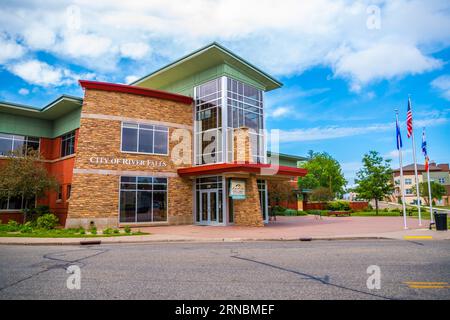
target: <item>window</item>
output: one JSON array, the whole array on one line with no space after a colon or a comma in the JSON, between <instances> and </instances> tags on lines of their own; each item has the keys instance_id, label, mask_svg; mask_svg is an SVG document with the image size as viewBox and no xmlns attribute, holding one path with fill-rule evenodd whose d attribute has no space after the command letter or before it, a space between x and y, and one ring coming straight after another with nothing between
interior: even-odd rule
<instances>
[{"instance_id":1,"label":"window","mask_svg":"<svg viewBox=\"0 0 450 320\"><path fill-rule=\"evenodd\" d=\"M11 196L5 199L0 199L0 211L3 210L12 210L16 211L23 210L25 207L25 203L26 201L22 198L24 197L19 196L13 197ZM32 208L34 207L36 203L35 199L31 199L28 203L28 208Z\"/></svg>"},{"instance_id":2,"label":"window","mask_svg":"<svg viewBox=\"0 0 450 320\"><path fill-rule=\"evenodd\" d=\"M405 191L406 195L412 195L413 193L412 189L406 189Z\"/></svg>"},{"instance_id":3,"label":"window","mask_svg":"<svg viewBox=\"0 0 450 320\"><path fill-rule=\"evenodd\" d=\"M439 178L438 180L440 184L445 184L445 178Z\"/></svg>"},{"instance_id":4,"label":"window","mask_svg":"<svg viewBox=\"0 0 450 320\"><path fill-rule=\"evenodd\" d=\"M129 123L124 122L122 126L121 151L126 152L131 152L151 154L159 154L168 155L168 128L163 126Z\"/></svg>"},{"instance_id":5,"label":"window","mask_svg":"<svg viewBox=\"0 0 450 320\"><path fill-rule=\"evenodd\" d=\"M195 164L204 164L220 162L222 161L222 137L221 133L222 123L222 109L221 104L222 88L221 79L219 78L203 84L195 88L195 104L196 116L195 131L196 147Z\"/></svg>"},{"instance_id":6,"label":"window","mask_svg":"<svg viewBox=\"0 0 450 320\"><path fill-rule=\"evenodd\" d=\"M64 187L60 186L59 185L58 189L57 199L55 200L60 201L63 199L63 188Z\"/></svg>"},{"instance_id":7,"label":"window","mask_svg":"<svg viewBox=\"0 0 450 320\"><path fill-rule=\"evenodd\" d=\"M233 161L233 146L234 142L233 135L233 129L247 126L250 130L250 139L253 161L259 163L263 163L265 158L264 149L264 135L262 130L264 129L263 106L263 92L254 87L233 79L227 78L227 95L228 121L227 128L229 137L228 140L228 161Z\"/></svg>"},{"instance_id":8,"label":"window","mask_svg":"<svg viewBox=\"0 0 450 320\"><path fill-rule=\"evenodd\" d=\"M405 179L405 184L407 185L411 185L412 183L412 179L408 178Z\"/></svg>"},{"instance_id":9,"label":"window","mask_svg":"<svg viewBox=\"0 0 450 320\"><path fill-rule=\"evenodd\" d=\"M71 184L69 184L67 185L66 194L66 198L67 200L70 199L71 193Z\"/></svg>"},{"instance_id":10,"label":"window","mask_svg":"<svg viewBox=\"0 0 450 320\"><path fill-rule=\"evenodd\" d=\"M64 157L75 153L75 131L73 131L61 136L61 157Z\"/></svg>"},{"instance_id":11,"label":"window","mask_svg":"<svg viewBox=\"0 0 450 320\"><path fill-rule=\"evenodd\" d=\"M163 222L167 221L167 178L147 177L138 177L122 176L120 184L120 223L153 222Z\"/></svg>"},{"instance_id":12,"label":"window","mask_svg":"<svg viewBox=\"0 0 450 320\"><path fill-rule=\"evenodd\" d=\"M37 137L26 136L14 135L0 133L0 156L4 156L8 155L11 151L20 151L22 155L29 152L30 150L34 150L38 151L40 143L39 144L40 139Z\"/></svg>"}]
</instances>

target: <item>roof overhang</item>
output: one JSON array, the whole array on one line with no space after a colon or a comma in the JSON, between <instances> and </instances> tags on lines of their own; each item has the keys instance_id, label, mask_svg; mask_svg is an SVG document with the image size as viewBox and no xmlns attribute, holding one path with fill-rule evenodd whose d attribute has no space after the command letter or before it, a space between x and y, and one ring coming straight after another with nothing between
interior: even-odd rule
<instances>
[{"instance_id":1,"label":"roof overhang","mask_svg":"<svg viewBox=\"0 0 450 320\"><path fill-rule=\"evenodd\" d=\"M222 163L220 164L213 164L197 166L185 168L181 168L177 170L179 176L184 177L195 177L205 175L230 174L237 174L250 173L262 176L282 176L293 177L304 176L307 174L307 170L302 168L297 168L285 166L272 167L270 164L244 163Z\"/></svg>"},{"instance_id":2,"label":"roof overhang","mask_svg":"<svg viewBox=\"0 0 450 320\"><path fill-rule=\"evenodd\" d=\"M192 104L193 100L191 97L186 96L167 92L158 90L150 89L129 85L101 82L96 81L80 80L79 82L82 87L86 89L92 89L104 91L117 92L139 95L162 99L169 100L186 104Z\"/></svg>"},{"instance_id":3,"label":"roof overhang","mask_svg":"<svg viewBox=\"0 0 450 320\"><path fill-rule=\"evenodd\" d=\"M54 120L59 118L64 115L81 107L83 102L82 98L66 95L62 95L42 108L40 109L31 106L20 104L5 102L0 102L0 113L4 113L35 118L47 120Z\"/></svg>"},{"instance_id":4,"label":"roof overhang","mask_svg":"<svg viewBox=\"0 0 450 320\"><path fill-rule=\"evenodd\" d=\"M136 85L157 88L161 88L192 75L224 63L234 67L246 74L259 83L268 91L281 87L282 83L224 47L215 42L185 56L170 64L131 83L131 85Z\"/></svg>"}]
</instances>

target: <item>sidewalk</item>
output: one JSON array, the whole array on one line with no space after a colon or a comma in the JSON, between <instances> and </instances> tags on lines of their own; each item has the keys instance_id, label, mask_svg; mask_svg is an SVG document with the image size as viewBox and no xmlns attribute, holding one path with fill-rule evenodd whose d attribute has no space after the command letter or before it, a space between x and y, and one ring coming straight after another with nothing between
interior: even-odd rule
<instances>
[{"instance_id":1,"label":"sidewalk","mask_svg":"<svg viewBox=\"0 0 450 320\"><path fill-rule=\"evenodd\" d=\"M99 241L103 244L129 243L166 242L217 242L250 241L288 241L311 240L338 240L369 239L388 239L403 240L407 237L414 237L406 240L450 240L450 231L432 231L428 230L429 221L424 220L422 228L418 224L418 219L408 218L409 230L403 230L403 217L325 217L320 220L312 216L303 216L301 217L277 217L277 222L272 222L262 228L258 228L231 226L203 226L193 225L146 227L140 228L141 231L150 233L149 235L137 236L128 236L97 238L36 238L0 237L0 244L43 245L79 245L81 241ZM424 239L424 237L431 237L431 239Z\"/></svg>"}]
</instances>

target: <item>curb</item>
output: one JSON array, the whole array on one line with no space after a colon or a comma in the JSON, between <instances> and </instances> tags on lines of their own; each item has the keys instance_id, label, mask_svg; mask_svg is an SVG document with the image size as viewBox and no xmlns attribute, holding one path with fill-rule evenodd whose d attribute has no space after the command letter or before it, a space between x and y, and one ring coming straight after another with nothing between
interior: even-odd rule
<instances>
[{"instance_id":1,"label":"curb","mask_svg":"<svg viewBox=\"0 0 450 320\"><path fill-rule=\"evenodd\" d=\"M359 237L315 237L293 238L270 238L266 239L254 238L221 238L199 239L162 239L138 241L104 241L101 239L94 241L87 241L83 240L63 242L59 241L49 242L28 242L24 241L6 242L0 242L0 245L14 245L37 246L65 246L63 245L72 246L95 245L132 244L164 243L207 243L230 242L293 242L297 241L301 242L322 241L340 241L363 240L398 240L398 239L386 237L367 237L369 236Z\"/></svg>"}]
</instances>

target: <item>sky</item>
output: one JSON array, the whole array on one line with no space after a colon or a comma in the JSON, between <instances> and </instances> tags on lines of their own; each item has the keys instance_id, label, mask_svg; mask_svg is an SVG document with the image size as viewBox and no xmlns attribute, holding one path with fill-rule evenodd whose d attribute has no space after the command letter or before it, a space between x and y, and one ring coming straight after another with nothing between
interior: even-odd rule
<instances>
[{"instance_id":1,"label":"sky","mask_svg":"<svg viewBox=\"0 0 450 320\"><path fill-rule=\"evenodd\" d=\"M147 1L123 0L38 1L0 0L0 100L42 107L62 94L83 96L77 80L84 79L122 83L129 83L213 41L223 45L281 81L285 86L264 95L267 129L280 129L280 152L306 156L307 151L327 152L340 162L350 187L354 182L355 172L360 168L363 155L371 150L378 151L383 157L392 159L392 167L399 165L395 142L395 109L398 109L403 135L405 164L412 162L412 145L405 132L405 123L408 94L412 102L417 154L419 162L424 162L420 149L422 128L426 127L428 150L431 159L439 163L449 163L450 157L450 2L413 0L369 1L320 0L310 1L287 0L281 1L255 0L205 0L181 1L153 0Z\"/></svg>"}]
</instances>

